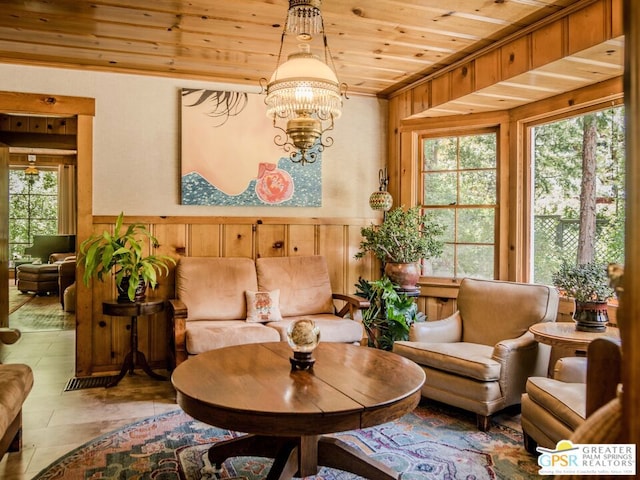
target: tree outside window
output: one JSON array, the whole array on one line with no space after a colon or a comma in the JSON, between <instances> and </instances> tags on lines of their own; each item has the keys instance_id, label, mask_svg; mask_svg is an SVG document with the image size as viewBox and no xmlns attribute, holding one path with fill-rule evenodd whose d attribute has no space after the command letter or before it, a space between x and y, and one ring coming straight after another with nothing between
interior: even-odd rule
<instances>
[{"instance_id":1,"label":"tree outside window","mask_svg":"<svg viewBox=\"0 0 640 480\"><path fill-rule=\"evenodd\" d=\"M624 107L615 107L531 128L533 152L532 157L534 183L532 209L533 215L531 269L533 282L551 284L551 276L565 262L570 264L587 263L594 260L600 263L624 263L625 182Z\"/></svg>"},{"instance_id":2,"label":"tree outside window","mask_svg":"<svg viewBox=\"0 0 640 480\"><path fill-rule=\"evenodd\" d=\"M495 275L495 249L497 198L497 136L495 131L484 133L435 138L423 138L422 143L421 179L421 202L424 212L432 212L438 221L446 226L444 252L440 258L424 262L423 275L458 278L468 277L493 279Z\"/></svg>"}]
</instances>

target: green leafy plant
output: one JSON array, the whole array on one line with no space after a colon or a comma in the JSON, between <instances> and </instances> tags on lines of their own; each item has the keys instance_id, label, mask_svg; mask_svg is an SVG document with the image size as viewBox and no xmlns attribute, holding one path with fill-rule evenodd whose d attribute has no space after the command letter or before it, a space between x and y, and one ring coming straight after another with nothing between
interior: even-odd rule
<instances>
[{"instance_id":1,"label":"green leafy plant","mask_svg":"<svg viewBox=\"0 0 640 480\"><path fill-rule=\"evenodd\" d=\"M146 240L150 240L154 247L158 247L158 241L148 230L144 224L134 223L124 228L124 214L121 212L116 221L113 234L108 231L98 234L94 234L81 243L79 251L79 261L83 263L85 268L83 276L83 280L86 286L92 277L96 277L102 281L105 275L111 275L114 269L116 285L120 288L128 281L127 294L129 300L134 301L138 284L150 285L153 289L157 284L158 274L169 274L168 263L176 264L174 258L164 255L143 255L143 248Z\"/></svg>"},{"instance_id":2,"label":"green leafy plant","mask_svg":"<svg viewBox=\"0 0 640 480\"><path fill-rule=\"evenodd\" d=\"M362 322L368 337L368 346L386 350L392 350L394 342L398 340L408 340L410 326L417 321L426 321L424 313L418 311L416 303L405 294L397 292L397 285L393 284L388 277L384 276L380 279L370 282L360 278L356 285L356 294L370 301L370 307L362 311Z\"/></svg>"},{"instance_id":3,"label":"green leafy plant","mask_svg":"<svg viewBox=\"0 0 640 480\"><path fill-rule=\"evenodd\" d=\"M614 290L610 287L608 278L606 265L596 262L592 262L585 264L574 265L564 262L561 266L559 270L552 275L553 284L564 294L575 299L578 302L603 302L610 298L614 295Z\"/></svg>"},{"instance_id":4,"label":"green leafy plant","mask_svg":"<svg viewBox=\"0 0 640 480\"><path fill-rule=\"evenodd\" d=\"M363 239L360 244L360 250L354 257L358 259L364 257L367 252L371 252L379 259L384 262L403 263L411 263L441 255L443 248L443 243L440 238L444 231L444 226L435 221L432 216L422 214L419 207L414 207L407 210L398 207L388 212L382 224L361 228Z\"/></svg>"}]
</instances>

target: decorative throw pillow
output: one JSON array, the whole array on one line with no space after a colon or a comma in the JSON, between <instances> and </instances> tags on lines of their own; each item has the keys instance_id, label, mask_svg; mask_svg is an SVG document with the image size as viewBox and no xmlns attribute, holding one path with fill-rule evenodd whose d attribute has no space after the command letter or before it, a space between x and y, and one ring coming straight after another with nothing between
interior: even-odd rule
<instances>
[{"instance_id":1,"label":"decorative throw pillow","mask_svg":"<svg viewBox=\"0 0 640 480\"><path fill-rule=\"evenodd\" d=\"M282 317L279 306L280 289L275 290L260 292L246 291L247 313L246 322L269 322L282 320Z\"/></svg>"}]
</instances>

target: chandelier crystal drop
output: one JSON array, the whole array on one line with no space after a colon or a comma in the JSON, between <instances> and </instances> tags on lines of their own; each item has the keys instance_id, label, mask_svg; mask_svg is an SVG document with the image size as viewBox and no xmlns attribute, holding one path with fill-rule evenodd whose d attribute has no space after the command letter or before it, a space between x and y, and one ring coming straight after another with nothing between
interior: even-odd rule
<instances>
[{"instance_id":1,"label":"chandelier crystal drop","mask_svg":"<svg viewBox=\"0 0 640 480\"><path fill-rule=\"evenodd\" d=\"M321 4L321 0L290 0L288 14L286 24L286 32L292 34L305 36L311 36L322 32L322 18L320 8Z\"/></svg>"},{"instance_id":2,"label":"chandelier crystal drop","mask_svg":"<svg viewBox=\"0 0 640 480\"><path fill-rule=\"evenodd\" d=\"M281 40L277 67L266 85L267 116L273 120L274 127L282 132L275 136L274 143L289 153L292 161L298 163L313 163L317 158L317 154L333 143L332 137L324 137L324 133L333 129L335 120L341 116L342 100L346 86L339 82L334 68L327 63L331 58L323 26L323 22L320 10L321 0L290 0L287 21ZM280 63L286 33L296 33L299 44L297 51L288 55L287 61ZM325 62L311 51L312 34L322 33Z\"/></svg>"}]
</instances>

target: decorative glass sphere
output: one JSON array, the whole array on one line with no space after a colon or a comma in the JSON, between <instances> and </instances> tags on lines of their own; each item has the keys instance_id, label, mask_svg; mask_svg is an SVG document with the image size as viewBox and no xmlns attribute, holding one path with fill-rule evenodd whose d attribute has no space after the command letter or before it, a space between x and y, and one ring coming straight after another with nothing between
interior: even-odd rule
<instances>
[{"instance_id":1,"label":"decorative glass sphere","mask_svg":"<svg viewBox=\"0 0 640 480\"><path fill-rule=\"evenodd\" d=\"M320 340L320 330L313 320L309 319L299 319L290 324L287 330L287 336L288 342L294 352L311 352L316 348Z\"/></svg>"}]
</instances>

